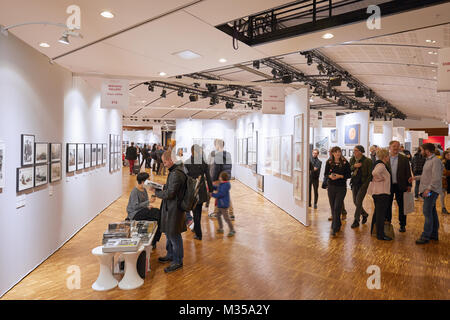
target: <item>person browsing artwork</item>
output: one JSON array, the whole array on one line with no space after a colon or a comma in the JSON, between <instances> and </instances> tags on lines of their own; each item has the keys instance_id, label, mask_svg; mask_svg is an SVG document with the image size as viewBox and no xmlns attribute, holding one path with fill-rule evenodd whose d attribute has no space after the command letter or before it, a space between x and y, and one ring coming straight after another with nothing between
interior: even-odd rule
<instances>
[{"instance_id":1,"label":"person browsing artwork","mask_svg":"<svg viewBox=\"0 0 450 320\"><path fill-rule=\"evenodd\" d=\"M222 216L223 216L229 228L228 237L232 237L235 233L234 227L228 214L228 210L230 206L230 193L231 185L229 181L229 176L227 172L224 171L219 174L219 182L215 182L213 189L216 191L210 195L218 200L218 205L217 203L218 210L217 217L219 228L217 229L217 233L224 233L223 229Z\"/></svg>"}]
</instances>

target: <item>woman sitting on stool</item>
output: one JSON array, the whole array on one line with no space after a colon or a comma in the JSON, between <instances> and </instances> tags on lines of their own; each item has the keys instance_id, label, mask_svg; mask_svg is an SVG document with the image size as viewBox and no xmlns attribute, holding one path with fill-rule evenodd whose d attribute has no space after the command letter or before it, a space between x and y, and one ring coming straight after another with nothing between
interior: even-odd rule
<instances>
[{"instance_id":1,"label":"woman sitting on stool","mask_svg":"<svg viewBox=\"0 0 450 320\"><path fill-rule=\"evenodd\" d=\"M153 195L150 200L148 196L147 191L144 186L144 182L149 178L149 174L145 172L142 172L137 175L137 183L136 187L132 190L130 195L129 200L127 207L127 211L128 215L127 219L131 220L142 221L142 220L149 221L157 221L157 229L154 237L152 243L153 248L156 248L156 242L160 241L161 234L159 225L160 225L161 214L159 209L152 207L151 203L154 203L156 199Z\"/></svg>"}]
</instances>

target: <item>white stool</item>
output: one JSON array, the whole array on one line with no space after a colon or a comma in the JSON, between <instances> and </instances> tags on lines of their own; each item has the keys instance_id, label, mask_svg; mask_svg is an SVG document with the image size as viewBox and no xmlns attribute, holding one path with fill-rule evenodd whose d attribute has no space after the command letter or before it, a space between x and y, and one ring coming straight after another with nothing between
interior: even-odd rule
<instances>
[{"instance_id":1,"label":"white stool","mask_svg":"<svg viewBox=\"0 0 450 320\"><path fill-rule=\"evenodd\" d=\"M118 285L120 289L127 290L135 289L143 285L144 281L139 275L137 271L137 260L140 253L144 250L143 246L139 246L141 247L135 252L122 252L125 260L125 273L122 279Z\"/></svg>"},{"instance_id":2,"label":"white stool","mask_svg":"<svg viewBox=\"0 0 450 320\"><path fill-rule=\"evenodd\" d=\"M114 253L104 253L102 250L102 246L98 246L92 250L92 254L98 258L100 265L100 271L97 279L92 285L92 289L98 291L104 291L112 289L117 286L118 282L113 276L112 271L112 264Z\"/></svg>"}]
</instances>

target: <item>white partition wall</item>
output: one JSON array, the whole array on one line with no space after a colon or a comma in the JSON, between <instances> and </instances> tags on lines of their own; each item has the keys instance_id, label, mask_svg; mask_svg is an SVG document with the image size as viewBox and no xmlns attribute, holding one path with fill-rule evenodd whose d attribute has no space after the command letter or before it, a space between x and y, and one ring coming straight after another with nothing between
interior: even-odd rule
<instances>
[{"instance_id":1,"label":"white partition wall","mask_svg":"<svg viewBox=\"0 0 450 320\"><path fill-rule=\"evenodd\" d=\"M156 144L160 144L162 140L161 139L161 135L157 135L152 131L154 130L124 130L123 133L123 141L134 142L135 144L138 143L150 145Z\"/></svg>"},{"instance_id":2,"label":"white partition wall","mask_svg":"<svg viewBox=\"0 0 450 320\"><path fill-rule=\"evenodd\" d=\"M370 145L376 145L383 148L388 147L389 143L392 139L393 135L393 122L391 121L371 121L370 123L369 134L369 141ZM383 133L374 133L375 124L376 125L382 126L383 130Z\"/></svg>"},{"instance_id":3,"label":"white partition wall","mask_svg":"<svg viewBox=\"0 0 450 320\"><path fill-rule=\"evenodd\" d=\"M286 110L284 115L274 115L255 113L239 118L236 124L236 139L238 139L246 137L246 131L249 123L253 123L254 130L258 131L258 173L264 175L264 189L262 195L296 219L305 225L309 225L308 207L307 206L309 178L309 109L309 102L307 89L300 89L286 97ZM302 195L302 200L295 200L293 194L294 190L293 181L294 170L291 171L291 177L270 174L266 174L263 169L264 157L264 142L266 137L292 136L294 133L294 117L299 114L304 114L303 127L303 171L301 172L303 184ZM236 169L236 178L251 188L257 191L257 175L253 173L249 167L241 165L233 165Z\"/></svg>"},{"instance_id":4,"label":"white partition wall","mask_svg":"<svg viewBox=\"0 0 450 320\"><path fill-rule=\"evenodd\" d=\"M108 133L121 134L122 114L115 110L100 109L100 94L88 86L84 80L72 77L72 73L56 65L51 65L44 56L11 34L7 37L0 36L0 123L0 139L5 142L7 152L4 160L6 177L5 186L0 193L0 224L2 228L0 235L0 297L4 293L53 253L93 218L122 194L121 172L110 174L107 165L94 168L69 176L65 174L66 165L65 144L69 142L74 143L108 143ZM36 142L62 143L62 180L20 193L16 193L16 168L21 167L21 134L34 134ZM60 272L65 273L68 266L60 265ZM15 206L20 200L24 205L18 210ZM100 245L92 242L92 247ZM82 273L84 267L80 264Z\"/></svg>"}]
</instances>

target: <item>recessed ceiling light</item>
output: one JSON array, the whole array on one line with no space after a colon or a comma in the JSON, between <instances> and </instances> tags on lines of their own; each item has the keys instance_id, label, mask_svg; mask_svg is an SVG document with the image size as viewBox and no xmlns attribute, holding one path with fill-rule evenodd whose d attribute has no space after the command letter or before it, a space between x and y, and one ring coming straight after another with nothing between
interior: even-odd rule
<instances>
[{"instance_id":1,"label":"recessed ceiling light","mask_svg":"<svg viewBox=\"0 0 450 320\"><path fill-rule=\"evenodd\" d=\"M47 43L43 42L38 45L41 47L47 48L51 46Z\"/></svg>"},{"instance_id":2,"label":"recessed ceiling light","mask_svg":"<svg viewBox=\"0 0 450 320\"><path fill-rule=\"evenodd\" d=\"M428 39L425 41L428 43L436 43L436 40L432 40Z\"/></svg>"},{"instance_id":3,"label":"recessed ceiling light","mask_svg":"<svg viewBox=\"0 0 450 320\"><path fill-rule=\"evenodd\" d=\"M160 72L159 75L161 76L165 76L168 75L164 72Z\"/></svg>"},{"instance_id":4,"label":"recessed ceiling light","mask_svg":"<svg viewBox=\"0 0 450 320\"><path fill-rule=\"evenodd\" d=\"M202 57L200 55L189 50L184 50L184 51L173 53L173 55L176 55L181 58L187 60L194 59Z\"/></svg>"},{"instance_id":5,"label":"recessed ceiling light","mask_svg":"<svg viewBox=\"0 0 450 320\"><path fill-rule=\"evenodd\" d=\"M109 11L102 11L100 15L105 18L111 19L114 18L114 14Z\"/></svg>"},{"instance_id":6,"label":"recessed ceiling light","mask_svg":"<svg viewBox=\"0 0 450 320\"><path fill-rule=\"evenodd\" d=\"M334 37L334 35L330 33L327 33L323 35L322 38L325 39L330 39Z\"/></svg>"},{"instance_id":7,"label":"recessed ceiling light","mask_svg":"<svg viewBox=\"0 0 450 320\"><path fill-rule=\"evenodd\" d=\"M437 52L431 51L429 51L428 54L433 55L437 55Z\"/></svg>"},{"instance_id":8,"label":"recessed ceiling light","mask_svg":"<svg viewBox=\"0 0 450 320\"><path fill-rule=\"evenodd\" d=\"M434 62L430 62L430 64L434 64L433 65L437 63Z\"/></svg>"},{"instance_id":9,"label":"recessed ceiling light","mask_svg":"<svg viewBox=\"0 0 450 320\"><path fill-rule=\"evenodd\" d=\"M222 58L218 60L220 61L218 62L222 63L226 63L228 61L226 59Z\"/></svg>"},{"instance_id":10,"label":"recessed ceiling light","mask_svg":"<svg viewBox=\"0 0 450 320\"><path fill-rule=\"evenodd\" d=\"M434 69L432 69L432 72L436 72L436 70Z\"/></svg>"}]
</instances>

